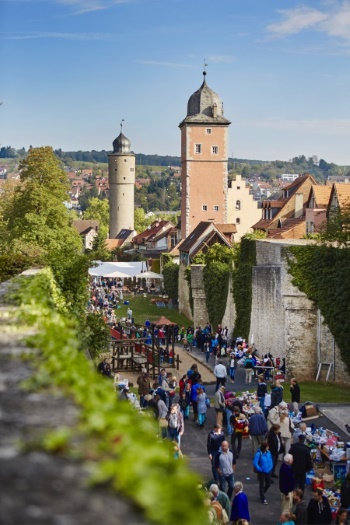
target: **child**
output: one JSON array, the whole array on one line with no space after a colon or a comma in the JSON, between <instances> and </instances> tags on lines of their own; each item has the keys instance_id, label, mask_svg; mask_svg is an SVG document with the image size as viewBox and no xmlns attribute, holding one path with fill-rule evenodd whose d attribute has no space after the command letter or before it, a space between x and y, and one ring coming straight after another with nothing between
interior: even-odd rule
<instances>
[{"instance_id":1,"label":"child","mask_svg":"<svg viewBox=\"0 0 350 525\"><path fill-rule=\"evenodd\" d=\"M190 403L189 396L188 397L185 391L181 394L181 396L179 400L179 404L184 420L188 420L189 418Z\"/></svg>"},{"instance_id":2,"label":"child","mask_svg":"<svg viewBox=\"0 0 350 525\"><path fill-rule=\"evenodd\" d=\"M239 416L234 418L233 425L233 432L231 438L231 447L238 459L241 451L242 443L242 435L248 431L248 421L245 415L242 412ZM237 448L236 445L236 440L237 442Z\"/></svg>"}]
</instances>

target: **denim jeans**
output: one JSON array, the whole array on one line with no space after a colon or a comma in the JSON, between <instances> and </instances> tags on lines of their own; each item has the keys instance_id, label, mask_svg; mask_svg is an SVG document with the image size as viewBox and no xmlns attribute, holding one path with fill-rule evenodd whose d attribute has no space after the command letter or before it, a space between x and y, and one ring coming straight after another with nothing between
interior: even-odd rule
<instances>
[{"instance_id":1,"label":"denim jeans","mask_svg":"<svg viewBox=\"0 0 350 525\"><path fill-rule=\"evenodd\" d=\"M232 411L230 409L226 408L225 410L226 414L227 424L227 433L230 437L232 433L233 432L233 428L230 423L230 418L232 415Z\"/></svg>"},{"instance_id":2,"label":"denim jeans","mask_svg":"<svg viewBox=\"0 0 350 525\"><path fill-rule=\"evenodd\" d=\"M211 452L212 458L211 462L212 468L212 473L213 477L217 483L218 485L219 479L219 475L215 467L215 462L216 456L217 456L219 452L218 451L216 452Z\"/></svg>"},{"instance_id":3,"label":"denim jeans","mask_svg":"<svg viewBox=\"0 0 350 525\"><path fill-rule=\"evenodd\" d=\"M226 476L222 475L219 476L219 482L220 490L224 492L225 492L226 484L227 482L227 494L230 500L232 496L233 492L234 482L234 477L233 473Z\"/></svg>"},{"instance_id":4,"label":"denim jeans","mask_svg":"<svg viewBox=\"0 0 350 525\"><path fill-rule=\"evenodd\" d=\"M174 428L168 427L168 436L171 441L175 441L174 440L178 443L179 443L179 433L177 429L178 428Z\"/></svg>"},{"instance_id":5,"label":"denim jeans","mask_svg":"<svg viewBox=\"0 0 350 525\"><path fill-rule=\"evenodd\" d=\"M230 367L229 370L229 374L232 381L234 381L235 373L235 369L234 367Z\"/></svg>"},{"instance_id":6,"label":"denim jeans","mask_svg":"<svg viewBox=\"0 0 350 525\"><path fill-rule=\"evenodd\" d=\"M270 486L271 484L271 480L270 473L266 473L260 472L258 474L259 487L259 491L261 502L264 502L265 498L265 494Z\"/></svg>"}]
</instances>

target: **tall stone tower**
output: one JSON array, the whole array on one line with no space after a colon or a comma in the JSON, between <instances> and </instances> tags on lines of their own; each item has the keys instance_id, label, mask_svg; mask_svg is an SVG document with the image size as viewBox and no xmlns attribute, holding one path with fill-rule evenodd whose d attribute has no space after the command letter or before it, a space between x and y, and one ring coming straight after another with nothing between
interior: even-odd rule
<instances>
[{"instance_id":1,"label":"tall stone tower","mask_svg":"<svg viewBox=\"0 0 350 525\"><path fill-rule=\"evenodd\" d=\"M187 107L187 116L179 125L181 132L181 159L182 171L181 175L182 189L181 214L181 232L182 238L187 237L200 222L212 220L218 223L227 223L227 217L228 130L230 121L223 117L223 105L218 95L208 87L205 78L207 72L203 71L204 79L200 88L190 97Z\"/></svg>"},{"instance_id":2,"label":"tall stone tower","mask_svg":"<svg viewBox=\"0 0 350 525\"><path fill-rule=\"evenodd\" d=\"M113 152L108 155L109 165L109 192L110 214L110 225L109 238L115 238L121 229L134 230L134 198L135 176L135 155L130 150L131 143L120 130L121 134L113 141Z\"/></svg>"}]
</instances>

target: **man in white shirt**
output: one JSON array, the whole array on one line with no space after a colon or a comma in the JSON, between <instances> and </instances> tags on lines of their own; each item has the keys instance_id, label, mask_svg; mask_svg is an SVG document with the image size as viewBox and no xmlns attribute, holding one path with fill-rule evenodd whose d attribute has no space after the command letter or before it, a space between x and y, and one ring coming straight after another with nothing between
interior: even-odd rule
<instances>
[{"instance_id":1,"label":"man in white shirt","mask_svg":"<svg viewBox=\"0 0 350 525\"><path fill-rule=\"evenodd\" d=\"M214 374L216 378L216 391L218 390L220 386L225 386L226 382L227 375L227 371L226 366L225 367L220 359L218 363L214 368Z\"/></svg>"}]
</instances>

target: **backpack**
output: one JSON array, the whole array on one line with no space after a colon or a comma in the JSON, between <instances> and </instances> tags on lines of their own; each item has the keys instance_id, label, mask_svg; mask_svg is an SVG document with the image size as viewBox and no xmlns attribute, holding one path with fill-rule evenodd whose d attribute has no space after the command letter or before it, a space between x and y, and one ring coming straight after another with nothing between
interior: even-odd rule
<instances>
[{"instance_id":1,"label":"backpack","mask_svg":"<svg viewBox=\"0 0 350 525\"><path fill-rule=\"evenodd\" d=\"M247 425L247 421L245 420L243 420L235 419L234 427L235 431L241 432L245 431L244 430Z\"/></svg>"}]
</instances>

